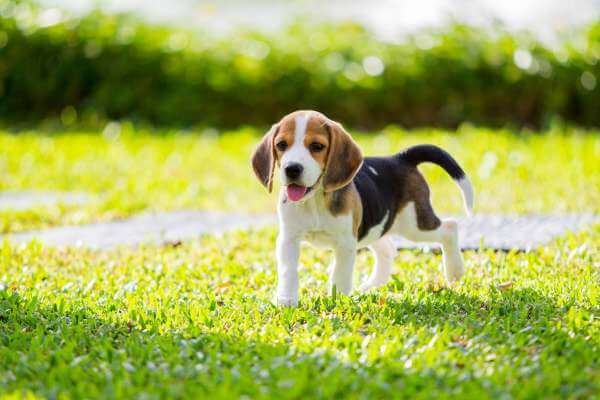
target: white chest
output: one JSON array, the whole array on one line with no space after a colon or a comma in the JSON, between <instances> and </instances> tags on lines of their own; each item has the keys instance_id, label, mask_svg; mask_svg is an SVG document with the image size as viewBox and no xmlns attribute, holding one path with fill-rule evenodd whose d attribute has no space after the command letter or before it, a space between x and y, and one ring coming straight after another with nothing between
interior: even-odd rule
<instances>
[{"instance_id":1,"label":"white chest","mask_svg":"<svg viewBox=\"0 0 600 400\"><path fill-rule=\"evenodd\" d=\"M294 203L280 201L278 209L280 224L280 229L289 234L297 236L305 240L318 247L330 247L342 241L354 240L352 228L353 224L352 215L348 214L335 216L330 213L325 204L320 193L316 193L312 197L302 202Z\"/></svg>"}]
</instances>

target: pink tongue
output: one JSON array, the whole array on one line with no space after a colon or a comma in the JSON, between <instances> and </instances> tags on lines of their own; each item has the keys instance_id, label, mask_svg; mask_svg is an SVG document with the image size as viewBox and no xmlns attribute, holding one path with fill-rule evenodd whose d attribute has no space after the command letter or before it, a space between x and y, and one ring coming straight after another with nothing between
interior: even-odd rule
<instances>
[{"instance_id":1,"label":"pink tongue","mask_svg":"<svg viewBox=\"0 0 600 400\"><path fill-rule=\"evenodd\" d=\"M289 199L293 201L297 201L301 199L305 194L307 190L307 188L303 186L292 184L291 184L287 186L287 194Z\"/></svg>"}]
</instances>

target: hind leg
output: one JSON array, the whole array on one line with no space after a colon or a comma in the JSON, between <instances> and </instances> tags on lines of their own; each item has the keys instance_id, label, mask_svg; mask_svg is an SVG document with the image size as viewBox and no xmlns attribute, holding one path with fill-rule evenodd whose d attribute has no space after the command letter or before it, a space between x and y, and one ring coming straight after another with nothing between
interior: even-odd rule
<instances>
[{"instance_id":1,"label":"hind leg","mask_svg":"<svg viewBox=\"0 0 600 400\"><path fill-rule=\"evenodd\" d=\"M396 249L390 237L386 236L383 236L369 246L375 257L375 266L369 278L360 286L359 290L364 292L376 287L386 284L390 276L393 263L396 253Z\"/></svg>"},{"instance_id":2,"label":"hind leg","mask_svg":"<svg viewBox=\"0 0 600 400\"><path fill-rule=\"evenodd\" d=\"M401 235L412 241L419 242L434 242L442 245L444 274L447 281L451 282L459 280L464 273L464 265L458 242L458 229L456 221L449 219L440 221L435 214L429 202L429 198L428 200L418 203L410 202L398 213L393 226L393 232Z\"/></svg>"}]
</instances>

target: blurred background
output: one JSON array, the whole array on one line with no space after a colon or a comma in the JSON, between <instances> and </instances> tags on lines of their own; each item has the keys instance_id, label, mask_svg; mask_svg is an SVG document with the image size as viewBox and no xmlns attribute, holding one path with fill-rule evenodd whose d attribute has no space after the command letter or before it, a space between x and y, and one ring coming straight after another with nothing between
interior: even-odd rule
<instances>
[{"instance_id":1,"label":"blurred background","mask_svg":"<svg viewBox=\"0 0 600 400\"><path fill-rule=\"evenodd\" d=\"M199 126L236 127L243 125L265 125L296 108L315 108L355 128L374 129L393 123L407 127L436 126L453 128L466 121L490 126L545 127L558 120L585 126L600 125L598 80L600 76L600 0L544 1L439 0L403 1L244 1L58 0L1 0L0 5L0 118L5 121L26 122L55 120L65 125L123 119L160 126Z\"/></svg>"}]
</instances>

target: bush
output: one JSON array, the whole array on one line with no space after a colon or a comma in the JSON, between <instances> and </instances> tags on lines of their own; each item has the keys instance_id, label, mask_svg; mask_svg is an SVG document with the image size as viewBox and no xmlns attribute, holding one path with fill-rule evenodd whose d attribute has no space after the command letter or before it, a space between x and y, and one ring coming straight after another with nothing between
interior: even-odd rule
<instances>
[{"instance_id":1,"label":"bush","mask_svg":"<svg viewBox=\"0 0 600 400\"><path fill-rule=\"evenodd\" d=\"M268 124L295 108L316 108L349 125L371 128L389 124L454 126L464 121L492 125L514 124L540 126L556 117L586 126L599 126L600 21L591 25L578 35L552 50L529 38L505 33L492 34L470 27L453 25L441 32L422 32L398 44L380 42L359 25L347 24L321 26L291 25L278 34L267 36L254 32L241 33L224 38L146 25L127 16L109 16L96 12L79 19L59 20L48 11L38 12L26 3L12 3L0 3L0 119L28 121L62 115L64 121L70 122L78 115L115 119L125 118L158 124L235 126L242 124Z\"/></svg>"}]
</instances>

